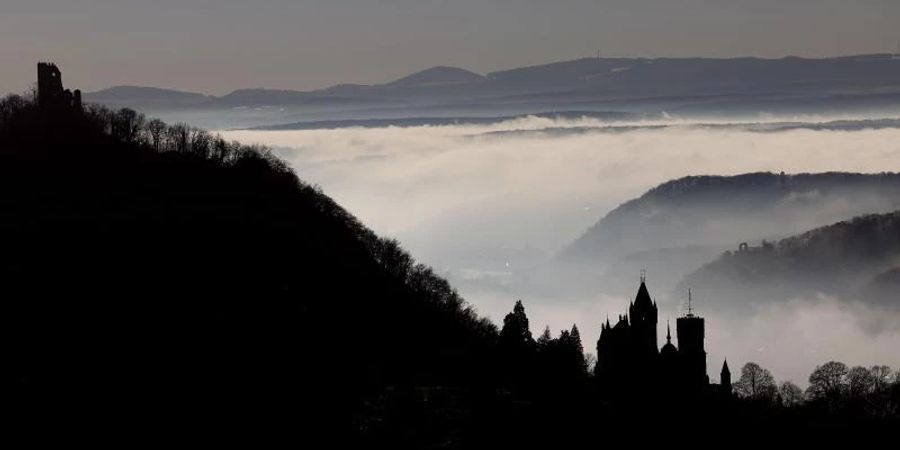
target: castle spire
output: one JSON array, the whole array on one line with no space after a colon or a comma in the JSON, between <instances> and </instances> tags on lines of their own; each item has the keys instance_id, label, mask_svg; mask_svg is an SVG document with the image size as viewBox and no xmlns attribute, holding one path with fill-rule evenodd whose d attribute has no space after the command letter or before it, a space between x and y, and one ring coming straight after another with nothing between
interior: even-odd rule
<instances>
[{"instance_id":1,"label":"castle spire","mask_svg":"<svg viewBox=\"0 0 900 450\"><path fill-rule=\"evenodd\" d=\"M723 393L729 396L732 394L731 372L730 371L727 362L727 358L725 358L720 374L720 383Z\"/></svg>"},{"instance_id":2,"label":"castle spire","mask_svg":"<svg viewBox=\"0 0 900 450\"><path fill-rule=\"evenodd\" d=\"M689 317L693 317L692 308L692 291L690 287L688 290L688 312L687 316Z\"/></svg>"},{"instance_id":3,"label":"castle spire","mask_svg":"<svg viewBox=\"0 0 900 450\"><path fill-rule=\"evenodd\" d=\"M630 305L645 311L649 308L653 308L654 303L649 293L649 291L646 285L646 274L642 269L641 282L637 294L634 300Z\"/></svg>"}]
</instances>

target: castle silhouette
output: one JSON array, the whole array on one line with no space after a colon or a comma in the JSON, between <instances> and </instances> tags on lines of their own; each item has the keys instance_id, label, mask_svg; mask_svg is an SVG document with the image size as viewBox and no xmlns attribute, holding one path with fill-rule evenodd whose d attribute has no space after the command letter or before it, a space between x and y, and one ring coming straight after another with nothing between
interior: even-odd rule
<instances>
[{"instance_id":1,"label":"castle silhouette","mask_svg":"<svg viewBox=\"0 0 900 450\"><path fill-rule=\"evenodd\" d=\"M48 109L71 108L80 110L82 107L81 91L77 89L73 92L63 87L61 71L55 64L47 62L39 62L37 65L38 82L37 87L37 100L38 104L41 108Z\"/></svg>"},{"instance_id":2,"label":"castle silhouette","mask_svg":"<svg viewBox=\"0 0 900 450\"><path fill-rule=\"evenodd\" d=\"M672 343L671 328L667 323L666 343L660 350L657 346L658 307L649 294L645 278L642 274L640 285L634 301L630 303L627 314L619 316L615 325L611 325L609 319L601 327L601 333L597 343L597 362L595 368L595 375L600 384L610 390L640 385L655 386L673 392L713 390L731 395L731 376L726 360L721 371L721 385L710 385L706 367L705 334L705 319L694 314L689 300L688 312L676 320L677 347Z\"/></svg>"}]
</instances>

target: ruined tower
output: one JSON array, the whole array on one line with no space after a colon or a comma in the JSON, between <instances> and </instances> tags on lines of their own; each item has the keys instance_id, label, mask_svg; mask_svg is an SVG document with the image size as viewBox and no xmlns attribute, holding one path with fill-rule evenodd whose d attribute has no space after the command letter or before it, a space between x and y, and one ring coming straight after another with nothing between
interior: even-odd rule
<instances>
[{"instance_id":1,"label":"ruined tower","mask_svg":"<svg viewBox=\"0 0 900 450\"><path fill-rule=\"evenodd\" d=\"M49 63L38 63L38 104L42 107L49 107L61 103L64 95L64 91L62 83L61 73L55 64Z\"/></svg>"},{"instance_id":2,"label":"ruined tower","mask_svg":"<svg viewBox=\"0 0 900 450\"><path fill-rule=\"evenodd\" d=\"M44 109L71 108L80 110L82 106L80 90L70 91L63 87L61 71L55 64L47 62L41 62L37 64L38 86L37 98L38 106Z\"/></svg>"}]
</instances>

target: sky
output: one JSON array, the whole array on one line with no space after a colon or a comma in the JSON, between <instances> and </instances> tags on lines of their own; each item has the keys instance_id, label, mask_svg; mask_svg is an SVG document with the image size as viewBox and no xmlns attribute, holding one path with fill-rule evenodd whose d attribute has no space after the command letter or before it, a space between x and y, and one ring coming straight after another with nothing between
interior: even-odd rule
<instances>
[{"instance_id":1,"label":"sky","mask_svg":"<svg viewBox=\"0 0 900 450\"><path fill-rule=\"evenodd\" d=\"M23 92L33 83L36 60L52 60L61 65L66 83L90 91L121 84L165 87L219 95L241 88L263 87L308 90L340 83L381 83L436 65L453 65L481 73L601 54L607 56L746 56L779 57L790 55L814 57L894 51L900 38L900 2L891 0L480 0L153 0L1 0L0 15L0 92Z\"/></svg>"}]
</instances>

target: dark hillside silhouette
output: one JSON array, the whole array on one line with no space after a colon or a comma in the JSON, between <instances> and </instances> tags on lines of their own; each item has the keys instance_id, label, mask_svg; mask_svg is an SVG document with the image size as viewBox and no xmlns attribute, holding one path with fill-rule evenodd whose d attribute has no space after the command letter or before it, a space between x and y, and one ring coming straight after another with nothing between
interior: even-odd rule
<instances>
[{"instance_id":1,"label":"dark hillside silhouette","mask_svg":"<svg viewBox=\"0 0 900 450\"><path fill-rule=\"evenodd\" d=\"M3 295L3 327L10 339L4 366L5 384L18 417L40 423L53 416L88 433L92 423L117 429L209 430L224 438L263 430L316 430L316 423L338 425L337 436L348 436L365 400L382 394L387 386L452 385L473 389L490 378L495 326L475 315L448 283L417 262L394 241L379 238L319 190L300 181L294 173L264 149L242 146L185 125L168 126L131 111L60 103L49 106L13 95L0 102L0 237L0 291Z\"/></svg>"}]
</instances>

